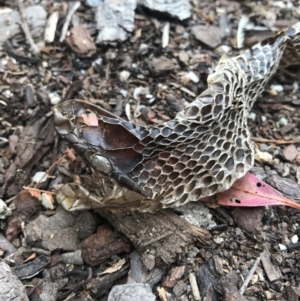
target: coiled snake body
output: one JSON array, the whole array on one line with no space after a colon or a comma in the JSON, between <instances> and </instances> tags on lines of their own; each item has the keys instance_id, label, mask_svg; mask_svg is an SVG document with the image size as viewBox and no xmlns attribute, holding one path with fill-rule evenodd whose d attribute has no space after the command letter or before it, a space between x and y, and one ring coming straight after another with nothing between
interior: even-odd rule
<instances>
[{"instance_id":1,"label":"coiled snake body","mask_svg":"<svg viewBox=\"0 0 300 301\"><path fill-rule=\"evenodd\" d=\"M199 200L230 188L235 181L244 175L254 165L254 150L247 125L247 117L252 106L270 78L278 68L300 63L300 22L271 38L265 40L233 58L224 57L219 62L214 73L208 77L208 88L191 103L178 113L173 120L154 127L142 127L121 119L97 106L83 101L73 100L57 105L54 109L55 126L57 131L96 172L101 177L102 185L92 193L81 185L73 183L64 185L57 195L57 201L69 210L77 210L95 208L103 208L125 210L153 211L157 209Z\"/></svg>"}]
</instances>

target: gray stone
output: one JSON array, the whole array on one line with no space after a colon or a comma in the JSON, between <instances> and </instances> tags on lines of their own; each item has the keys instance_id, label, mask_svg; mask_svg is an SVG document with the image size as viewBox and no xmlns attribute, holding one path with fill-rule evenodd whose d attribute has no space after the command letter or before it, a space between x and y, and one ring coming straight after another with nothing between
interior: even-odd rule
<instances>
[{"instance_id":1,"label":"gray stone","mask_svg":"<svg viewBox=\"0 0 300 301\"><path fill-rule=\"evenodd\" d=\"M23 286L21 282L17 277L12 271L10 267L5 263L4 262L0 262L0 300L11 301L29 301L29 300L26 294Z\"/></svg>"},{"instance_id":2,"label":"gray stone","mask_svg":"<svg viewBox=\"0 0 300 301\"><path fill-rule=\"evenodd\" d=\"M147 301L154 301L157 299L156 298L148 284L143 284L136 283L132 284L118 285L113 287L108 297L108 301L142 301L140 300Z\"/></svg>"}]
</instances>

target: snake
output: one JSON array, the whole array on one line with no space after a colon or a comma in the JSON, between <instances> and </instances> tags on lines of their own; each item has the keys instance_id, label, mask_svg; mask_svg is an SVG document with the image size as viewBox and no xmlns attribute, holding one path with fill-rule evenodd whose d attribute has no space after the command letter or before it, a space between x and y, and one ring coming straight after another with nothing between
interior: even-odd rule
<instances>
[{"instance_id":1,"label":"snake","mask_svg":"<svg viewBox=\"0 0 300 301\"><path fill-rule=\"evenodd\" d=\"M202 200L229 189L236 180L244 176L254 165L255 151L246 119L254 103L264 90L268 81L279 68L284 68L300 63L300 21L294 25L272 36L232 57L226 56L221 57L213 73L207 77L207 88L198 97L183 108L173 119L154 126L142 126L123 119L90 102L79 100L69 100L54 106L54 126L60 137L68 143L81 158L93 171L89 184L85 185L77 182L64 184L58 191L56 197L58 202L67 210L72 211L92 209L131 210L150 212L173 206L180 206L190 202Z\"/></svg>"}]
</instances>

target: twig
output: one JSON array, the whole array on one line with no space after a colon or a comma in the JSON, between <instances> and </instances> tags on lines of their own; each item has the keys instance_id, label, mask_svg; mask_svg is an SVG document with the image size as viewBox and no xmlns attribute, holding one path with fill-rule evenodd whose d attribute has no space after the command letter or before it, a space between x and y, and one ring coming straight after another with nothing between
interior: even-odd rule
<instances>
[{"instance_id":1,"label":"twig","mask_svg":"<svg viewBox=\"0 0 300 301\"><path fill-rule=\"evenodd\" d=\"M162 48L166 48L168 46L169 42L169 36L170 26L170 22L166 22L163 28L162 35Z\"/></svg>"},{"instance_id":2,"label":"twig","mask_svg":"<svg viewBox=\"0 0 300 301\"><path fill-rule=\"evenodd\" d=\"M254 263L247 277L244 282L239 291L241 295L243 295L253 275L257 268L259 263L260 263L260 257L258 257Z\"/></svg>"},{"instance_id":3,"label":"twig","mask_svg":"<svg viewBox=\"0 0 300 301\"><path fill-rule=\"evenodd\" d=\"M57 193L45 190L38 189L33 187L23 186L22 188L25 190L29 191L30 190L35 191L41 193L45 193L53 195L57 195L55 194Z\"/></svg>"},{"instance_id":4,"label":"twig","mask_svg":"<svg viewBox=\"0 0 300 301\"><path fill-rule=\"evenodd\" d=\"M197 283L195 275L192 273L189 274L189 279L192 291L193 296L195 301L200 301L201 299L201 297Z\"/></svg>"},{"instance_id":5,"label":"twig","mask_svg":"<svg viewBox=\"0 0 300 301\"><path fill-rule=\"evenodd\" d=\"M60 163L66 158L68 157L67 153L66 155L64 155L53 163L47 170L41 178L36 184L35 186L34 184L34 188L37 188L38 186L45 177L50 178L49 175L52 169L53 168Z\"/></svg>"},{"instance_id":6,"label":"twig","mask_svg":"<svg viewBox=\"0 0 300 301\"><path fill-rule=\"evenodd\" d=\"M59 18L59 11L57 10L55 10L49 17L47 22L44 34L44 38L45 42L50 43L52 43L53 42L55 37L55 33L57 25Z\"/></svg>"},{"instance_id":7,"label":"twig","mask_svg":"<svg viewBox=\"0 0 300 301\"><path fill-rule=\"evenodd\" d=\"M41 51L40 50L35 43L31 35L27 21L26 13L25 8L21 0L19 0L18 3L18 8L20 13L21 19L21 26L27 40L30 46L30 50L33 54L37 54Z\"/></svg>"},{"instance_id":8,"label":"twig","mask_svg":"<svg viewBox=\"0 0 300 301\"><path fill-rule=\"evenodd\" d=\"M63 42L66 36L70 21L72 16L80 6L80 1L75 1L77 2L69 2L69 8L67 14L65 18L65 22L62 29L60 40L60 42Z\"/></svg>"},{"instance_id":9,"label":"twig","mask_svg":"<svg viewBox=\"0 0 300 301\"><path fill-rule=\"evenodd\" d=\"M251 140L255 142L264 143L273 143L279 145L287 144L291 144L300 143L300 138L292 140L282 140L268 139L256 137L252 137Z\"/></svg>"}]
</instances>

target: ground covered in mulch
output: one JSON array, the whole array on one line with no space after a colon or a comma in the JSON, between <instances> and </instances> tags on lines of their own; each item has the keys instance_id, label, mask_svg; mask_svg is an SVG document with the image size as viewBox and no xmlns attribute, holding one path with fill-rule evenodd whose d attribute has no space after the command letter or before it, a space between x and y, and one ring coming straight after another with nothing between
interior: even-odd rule
<instances>
[{"instance_id":1,"label":"ground covered in mulch","mask_svg":"<svg viewBox=\"0 0 300 301\"><path fill-rule=\"evenodd\" d=\"M299 227L298 221L300 214L297 210L280 206L276 207L247 209L210 208L196 203L172 211L168 210L155 215L147 214L96 212L69 213L56 204L53 187L61 183L72 182L89 173L88 167L58 138L53 126L53 115L51 109L55 104L71 99L82 99L96 104L117 115L143 125L155 125L170 119L206 88L206 81L222 55L229 55L249 46L300 20L300 10L296 1L201 1L174 1L164 6L148 1L119 1L53 2L43 1L12 6L8 0L0 10L1 35L0 70L1 74L0 99L0 193L1 200L0 213L0 274L4 288L14 284L14 290L1 294L2 300L12 300L17 296L34 300L229 300L279 300L296 301L300 298ZM251 172L289 198L300 202L300 104L299 71L296 67L278 72L254 106L248 119L257 151L256 163Z\"/></svg>"}]
</instances>

